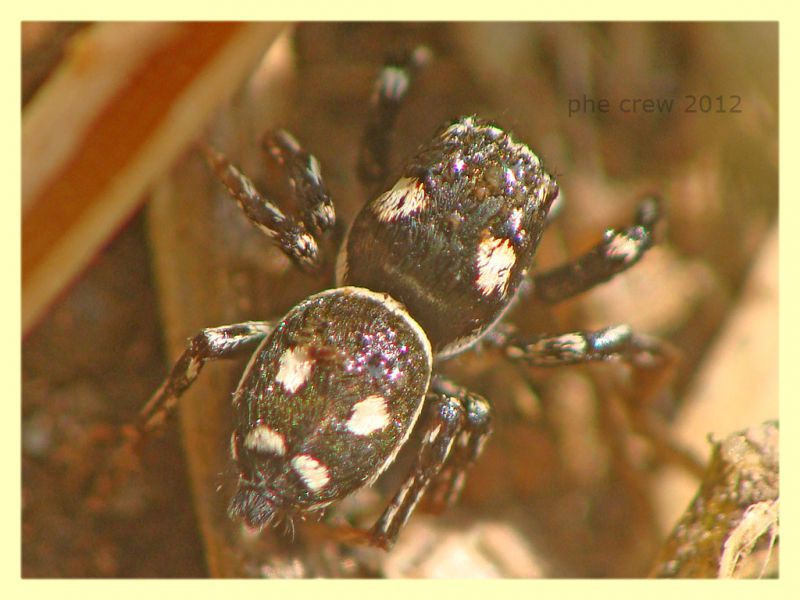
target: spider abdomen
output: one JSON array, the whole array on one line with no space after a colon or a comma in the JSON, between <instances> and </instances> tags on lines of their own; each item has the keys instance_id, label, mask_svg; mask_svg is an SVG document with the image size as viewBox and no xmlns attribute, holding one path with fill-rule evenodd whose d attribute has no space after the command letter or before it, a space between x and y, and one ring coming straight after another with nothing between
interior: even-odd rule
<instances>
[{"instance_id":1,"label":"spider abdomen","mask_svg":"<svg viewBox=\"0 0 800 600\"><path fill-rule=\"evenodd\" d=\"M237 423L232 438L232 451L240 471L240 485L229 510L253 527L262 527L284 512L293 513L318 509L373 481L392 461L416 422L430 380L432 357L427 337L402 306L388 295L348 286L314 295L297 305L284 317L254 355L233 397Z\"/></svg>"}]
</instances>

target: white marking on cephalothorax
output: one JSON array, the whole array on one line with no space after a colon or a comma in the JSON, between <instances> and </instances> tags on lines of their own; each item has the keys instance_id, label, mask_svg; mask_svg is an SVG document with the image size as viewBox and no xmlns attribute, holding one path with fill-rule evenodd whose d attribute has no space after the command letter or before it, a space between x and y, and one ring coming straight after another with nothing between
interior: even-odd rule
<instances>
[{"instance_id":1,"label":"white marking on cephalothorax","mask_svg":"<svg viewBox=\"0 0 800 600\"><path fill-rule=\"evenodd\" d=\"M264 453L271 453L277 455L284 455L286 451L285 439L283 435L263 424L255 427L246 434L244 442L244 446L251 450Z\"/></svg>"},{"instance_id":2,"label":"white marking on cephalothorax","mask_svg":"<svg viewBox=\"0 0 800 600\"><path fill-rule=\"evenodd\" d=\"M440 349L437 353L437 359L451 357L474 345L479 340L488 332L492 330L495 325L502 320L509 310L515 306L524 295L525 284L519 286L514 290L513 294L497 314L492 322L465 335L457 338ZM527 277L527 270L523 270L522 274L522 281L525 282ZM510 356L514 346L509 346L506 351Z\"/></svg>"},{"instance_id":3,"label":"white marking on cephalothorax","mask_svg":"<svg viewBox=\"0 0 800 600\"><path fill-rule=\"evenodd\" d=\"M480 243L478 249L476 263L478 274L476 285L483 294L488 296L496 291L503 295L507 292L512 267L516 264L516 255L510 240L487 236Z\"/></svg>"},{"instance_id":4,"label":"white marking on cephalothorax","mask_svg":"<svg viewBox=\"0 0 800 600\"><path fill-rule=\"evenodd\" d=\"M284 351L279 360L279 368L275 378L276 382L282 385L285 390L290 393L294 393L306 383L314 365L314 361L309 355L306 346L298 346Z\"/></svg>"},{"instance_id":5,"label":"white marking on cephalothorax","mask_svg":"<svg viewBox=\"0 0 800 600\"><path fill-rule=\"evenodd\" d=\"M310 455L299 455L292 458L291 463L292 468L295 470L302 480L306 487L313 491L316 491L326 486L330 480L330 473L328 468Z\"/></svg>"},{"instance_id":6,"label":"white marking on cephalothorax","mask_svg":"<svg viewBox=\"0 0 800 600\"><path fill-rule=\"evenodd\" d=\"M351 415L346 424L347 428L356 435L364 436L376 431L384 429L391 421L389 412L388 412L385 398L379 395L371 395L353 405Z\"/></svg>"},{"instance_id":7,"label":"white marking on cephalothorax","mask_svg":"<svg viewBox=\"0 0 800 600\"><path fill-rule=\"evenodd\" d=\"M390 222L396 219L410 216L424 210L427 205L428 199L423 186L419 179L402 177L396 182L392 189L384 193L372 202L373 211L379 221Z\"/></svg>"},{"instance_id":8,"label":"white marking on cephalothorax","mask_svg":"<svg viewBox=\"0 0 800 600\"><path fill-rule=\"evenodd\" d=\"M614 258L620 258L625 263L631 262L640 254L640 242L622 233L615 233L609 232L607 242L607 256Z\"/></svg>"}]
</instances>

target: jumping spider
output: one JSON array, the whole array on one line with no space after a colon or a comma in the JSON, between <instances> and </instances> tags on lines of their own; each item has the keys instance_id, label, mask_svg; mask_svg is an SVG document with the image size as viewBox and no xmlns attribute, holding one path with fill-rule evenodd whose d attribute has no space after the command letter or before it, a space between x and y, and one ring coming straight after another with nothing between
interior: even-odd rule
<instances>
[{"instance_id":1,"label":"jumping spider","mask_svg":"<svg viewBox=\"0 0 800 600\"><path fill-rule=\"evenodd\" d=\"M561 365L619 358L636 367L657 367L665 361L662 345L621 325L595 330L523 338L501 320L525 286L541 301L553 303L587 290L635 264L650 246L660 207L654 198L644 200L631 227L606 232L601 242L576 261L537 276L528 273L559 187L530 148L493 124L469 115L445 126L407 162L400 177L363 207L352 224L336 261L336 287L316 294L295 305L281 320L249 322L202 330L190 342L161 387L143 409L133 437L138 438L161 423L208 360L232 357L244 351L252 355L233 397L236 420L229 447L240 478L227 512L254 530L315 513L374 481L391 464L418 422L424 427L420 448L400 488L367 535L368 542L389 549L424 493L440 508L453 503L463 486L465 472L478 456L491 431L492 409L488 401L434 372L435 363L474 347L479 340L531 365ZM289 134L281 131L266 137L265 148L286 175L298 207L298 218L287 216L221 154L205 146L207 161L250 220L303 270L319 266L318 240L335 225L334 209L315 159ZM365 182L381 182L388 172L388 136L414 69L423 58L418 52L383 69L375 87L372 117L365 134L359 171Z\"/></svg>"}]
</instances>

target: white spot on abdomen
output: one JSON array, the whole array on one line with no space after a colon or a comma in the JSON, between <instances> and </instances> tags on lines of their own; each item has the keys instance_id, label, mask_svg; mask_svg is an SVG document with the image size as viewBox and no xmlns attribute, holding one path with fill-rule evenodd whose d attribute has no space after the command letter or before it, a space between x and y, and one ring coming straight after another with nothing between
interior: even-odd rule
<instances>
[{"instance_id":1,"label":"white spot on abdomen","mask_svg":"<svg viewBox=\"0 0 800 600\"><path fill-rule=\"evenodd\" d=\"M387 409L385 398L379 395L371 395L355 404L352 409L352 413L346 424L347 428L356 435L367 435L375 431L384 429L390 423L390 416Z\"/></svg>"},{"instance_id":2,"label":"white spot on abdomen","mask_svg":"<svg viewBox=\"0 0 800 600\"><path fill-rule=\"evenodd\" d=\"M292 467L300 477L309 490L316 491L326 486L330 479L330 474L328 468L310 455L299 455L292 458L291 463Z\"/></svg>"},{"instance_id":3,"label":"white spot on abdomen","mask_svg":"<svg viewBox=\"0 0 800 600\"><path fill-rule=\"evenodd\" d=\"M427 204L427 197L422 183L417 178L407 178L403 177L398 180L392 189L379 196L372 204L373 211L379 221L390 222L396 219L410 216L424 210Z\"/></svg>"},{"instance_id":4,"label":"white spot on abdomen","mask_svg":"<svg viewBox=\"0 0 800 600\"><path fill-rule=\"evenodd\" d=\"M294 393L306 383L314 364L314 360L310 358L306 347L302 346L298 346L284 351L279 360L279 368L276 376L275 381L283 386L286 391L290 393Z\"/></svg>"},{"instance_id":5,"label":"white spot on abdomen","mask_svg":"<svg viewBox=\"0 0 800 600\"><path fill-rule=\"evenodd\" d=\"M516 262L516 255L510 240L496 238L492 236L487 236L481 242L478 248L476 264L478 274L476 285L483 294L487 296L495 292L505 294L507 290L512 268Z\"/></svg>"},{"instance_id":6,"label":"white spot on abdomen","mask_svg":"<svg viewBox=\"0 0 800 600\"><path fill-rule=\"evenodd\" d=\"M258 425L247 433L244 442L244 446L251 450L264 453L271 453L277 455L283 455L286 451L284 436L265 425Z\"/></svg>"}]
</instances>

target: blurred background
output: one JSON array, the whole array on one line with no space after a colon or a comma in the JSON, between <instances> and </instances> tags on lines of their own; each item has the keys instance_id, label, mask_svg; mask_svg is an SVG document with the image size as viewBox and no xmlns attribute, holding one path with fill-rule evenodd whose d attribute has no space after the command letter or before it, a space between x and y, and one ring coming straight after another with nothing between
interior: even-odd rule
<instances>
[{"instance_id":1,"label":"blurred background","mask_svg":"<svg viewBox=\"0 0 800 600\"><path fill-rule=\"evenodd\" d=\"M523 300L509 317L523 331L556 333L622 323L669 341L682 355L669 390L637 406L626 366L608 364L533 370L505 362L495 352L467 353L442 365L448 375L494 402L495 432L469 478L461 503L443 516L415 513L391 554L336 544L301 532L295 545L272 533L251 541L223 517L231 475L226 459L230 422L225 411L242 365L213 365L204 371L180 421L145 449L144 472L100 509L87 508L87 483L104 430L130 421L164 376L188 336L205 326L279 316L305 296L333 284L329 272L313 277L297 274L285 258L244 221L188 143L177 156L163 156L164 175L147 183L133 216L108 227L106 243L24 337L22 347L22 576L32 577L356 576L361 577L642 577L651 572L665 538L697 490L699 469L709 458L708 440L777 416L778 26L774 23L705 23L304 23L285 28L245 81L190 132L193 139L209 139L268 187L258 149L259 136L270 127L285 127L318 157L341 223L347 225L366 199L353 170L375 76L388 53L426 44L434 58L415 80L394 135L393 163L396 167L444 122L469 113L493 120L531 146L558 180L564 200L537 253L537 268L553 267L591 248L607 228L628 225L643 194L654 192L665 198L657 245L640 264L606 285L553 308ZM22 115L64 64L76 60L75 41L103 26L95 24L24 23ZM392 492L398 473L392 468L373 489L360 492L331 511L332 521L369 527ZM191 479L186 475L181 435L189 451Z\"/></svg>"}]
</instances>

